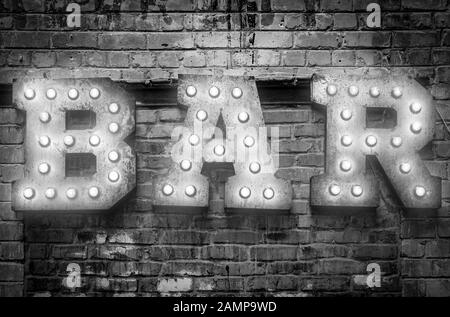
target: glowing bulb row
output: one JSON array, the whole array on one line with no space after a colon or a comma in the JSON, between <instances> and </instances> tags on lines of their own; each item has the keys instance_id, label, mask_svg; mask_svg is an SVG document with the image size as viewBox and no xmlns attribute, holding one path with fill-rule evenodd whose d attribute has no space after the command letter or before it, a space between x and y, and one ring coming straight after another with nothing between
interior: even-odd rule
<instances>
[{"instance_id":1,"label":"glowing bulb row","mask_svg":"<svg viewBox=\"0 0 450 317\"><path fill-rule=\"evenodd\" d=\"M196 112L196 117L199 121L203 121L207 120L208 116L208 113L204 110L200 110ZM249 114L246 112L242 112L238 114L238 118L239 122L244 123L248 122L249 118Z\"/></svg>"},{"instance_id":2,"label":"glowing bulb row","mask_svg":"<svg viewBox=\"0 0 450 317\"><path fill-rule=\"evenodd\" d=\"M338 196L341 192L341 188L339 185L333 184L329 186L329 190L330 194L334 196ZM353 185L351 189L351 192L353 196L358 197L362 195L363 194L363 190L361 186L359 185ZM426 192L426 189L422 186L416 186L414 190L415 195L420 198L425 196Z\"/></svg>"},{"instance_id":3,"label":"glowing bulb row","mask_svg":"<svg viewBox=\"0 0 450 317\"><path fill-rule=\"evenodd\" d=\"M26 199L30 200L34 198L36 194L35 190L32 188L28 187L23 190L23 195ZM100 191L98 187L94 186L90 187L88 191L88 195L92 198L98 198L100 195ZM44 194L47 199L54 199L57 195L57 190L54 188L47 188ZM74 188L68 188L65 193L67 198L70 199L75 199L78 195L78 191Z\"/></svg>"},{"instance_id":4,"label":"glowing bulb row","mask_svg":"<svg viewBox=\"0 0 450 317\"><path fill-rule=\"evenodd\" d=\"M268 187L263 190L263 197L268 200L272 199L275 195L275 191L272 188ZM251 195L251 190L247 187L242 187L239 191L239 195L244 199L248 199Z\"/></svg>"},{"instance_id":5,"label":"glowing bulb row","mask_svg":"<svg viewBox=\"0 0 450 317\"><path fill-rule=\"evenodd\" d=\"M194 134L192 134L189 138L188 140L191 145L194 146L198 145L200 143L200 139L198 135ZM254 138L250 136L246 136L243 141L243 143L246 147L250 147L254 146L255 142L255 140ZM217 145L214 149L215 154L220 156L224 154L225 152L225 150L224 146L221 145Z\"/></svg>"},{"instance_id":6,"label":"glowing bulb row","mask_svg":"<svg viewBox=\"0 0 450 317\"><path fill-rule=\"evenodd\" d=\"M220 89L215 86L210 87L210 88L208 92L211 98L217 98L220 94ZM242 97L243 93L242 89L236 87L234 88L233 88L231 92L232 96L236 99L238 99ZM194 86L190 85L186 88L186 92L187 96L192 97L196 96L197 90Z\"/></svg>"},{"instance_id":7,"label":"glowing bulb row","mask_svg":"<svg viewBox=\"0 0 450 317\"><path fill-rule=\"evenodd\" d=\"M26 99L31 100L35 98L36 94L35 90L31 88L27 88L24 92L24 95ZM72 88L67 92L68 96L71 100L75 100L79 97L79 93L77 89L73 88ZM89 92L89 96L93 99L98 99L100 96L100 90L97 88L91 88ZM46 95L47 99L52 100L56 98L57 94L56 90L52 88L50 88L46 91Z\"/></svg>"},{"instance_id":8,"label":"glowing bulb row","mask_svg":"<svg viewBox=\"0 0 450 317\"><path fill-rule=\"evenodd\" d=\"M328 95L332 96L336 95L338 90L336 85L331 84L327 86L326 91ZM393 96L396 100L402 96L402 91L400 87L394 87L391 92L392 98ZM359 88L353 85L348 88L348 94L353 97L357 96L359 93ZM380 89L377 87L370 87L369 92L370 96L376 98L380 95Z\"/></svg>"},{"instance_id":9,"label":"glowing bulb row","mask_svg":"<svg viewBox=\"0 0 450 317\"><path fill-rule=\"evenodd\" d=\"M268 200L272 199L275 195L275 193L273 189L269 187L264 189L263 193L263 197ZM239 196L240 194L241 198L246 199L250 197L251 195L251 190L247 187L242 187L239 191ZM163 186L162 191L164 195L169 196L173 194L174 192L174 188L171 184L167 184ZM196 195L197 191L196 187L192 185L190 185L185 188L185 194L190 197L192 197Z\"/></svg>"},{"instance_id":10,"label":"glowing bulb row","mask_svg":"<svg viewBox=\"0 0 450 317\"><path fill-rule=\"evenodd\" d=\"M353 141L350 135L343 135L341 138L341 144L346 147L351 145ZM396 147L400 147L402 145L402 141L403 142L401 137L392 137L391 142L392 146ZM375 136L368 136L366 139L366 144L369 146L375 146L377 142L377 140Z\"/></svg>"}]
</instances>

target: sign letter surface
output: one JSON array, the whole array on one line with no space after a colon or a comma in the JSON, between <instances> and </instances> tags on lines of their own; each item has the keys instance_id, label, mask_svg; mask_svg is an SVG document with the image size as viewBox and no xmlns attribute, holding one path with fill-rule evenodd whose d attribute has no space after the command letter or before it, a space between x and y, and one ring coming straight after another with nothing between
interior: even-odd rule
<instances>
[{"instance_id":1,"label":"sign letter surface","mask_svg":"<svg viewBox=\"0 0 450 317\"><path fill-rule=\"evenodd\" d=\"M366 156L373 155L377 158L400 199L406 208L439 208L441 203L441 180L431 175L418 153L433 137L435 116L432 96L415 80L404 77L377 79L353 76L335 78L315 76L313 81L312 98L314 102L326 106L327 116L326 161L326 173L312 178L311 183L311 204L317 206L351 206L374 207L378 206L379 200L378 182L374 176L366 171ZM386 108L396 112L397 121L395 127L384 129L366 127L366 117L370 108Z\"/></svg>"}]
</instances>

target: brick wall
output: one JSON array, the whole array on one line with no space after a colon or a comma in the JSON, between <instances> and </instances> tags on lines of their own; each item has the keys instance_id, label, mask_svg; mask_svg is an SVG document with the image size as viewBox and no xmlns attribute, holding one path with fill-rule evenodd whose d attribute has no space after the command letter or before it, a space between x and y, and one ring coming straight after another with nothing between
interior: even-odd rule
<instances>
[{"instance_id":1,"label":"brick wall","mask_svg":"<svg viewBox=\"0 0 450 317\"><path fill-rule=\"evenodd\" d=\"M440 117L436 115L436 133L432 144L422 152L432 174L443 178L443 208L413 214L401 209L384 179L380 208L372 211L320 212L309 208L309 177L323 172L324 150L324 113L309 105L264 106L264 117L268 124L282 127L280 176L291 179L294 190L293 208L290 215L230 215L213 205L206 215L154 213L151 202L151 177L166 167L165 153L171 127L184 120L185 113L175 107L137 108L136 145L139 185L129 199L109 212L100 214L44 215L34 214L20 215L11 210L11 181L21 176L25 153L22 146L24 117L8 104L3 104L0 112L0 295L49 295L72 294L61 285L68 263L79 263L82 271L82 286L75 294L99 295L218 294L278 294L305 296L335 294L377 296L381 295L428 296L450 295L450 136ZM443 120L450 121L450 8L447 0L382 0L378 1L342 0L225 0L83 1L81 29L71 30L65 26L64 8L69 1L0 0L0 83L10 83L14 77L29 76L54 78L67 77L106 77L125 82L152 82L176 79L179 72L224 73L254 75L260 80L309 76L313 73L379 73L381 77L396 73L413 75L432 92ZM381 287L373 290L355 283L355 275L366 274L366 265L375 262L380 264L383 273ZM375 30L365 26L366 6L370 2L381 3L383 28ZM219 192L216 197L219 202L223 198Z\"/></svg>"}]
</instances>

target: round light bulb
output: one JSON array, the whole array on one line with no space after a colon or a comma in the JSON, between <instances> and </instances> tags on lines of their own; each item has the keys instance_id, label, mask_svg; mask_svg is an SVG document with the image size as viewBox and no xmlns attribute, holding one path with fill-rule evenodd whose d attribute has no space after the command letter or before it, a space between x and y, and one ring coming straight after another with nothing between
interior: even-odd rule
<instances>
[{"instance_id":1,"label":"round light bulb","mask_svg":"<svg viewBox=\"0 0 450 317\"><path fill-rule=\"evenodd\" d=\"M241 89L237 87L236 87L234 88L233 88L232 92L232 96L237 99L241 97L243 93Z\"/></svg>"},{"instance_id":2,"label":"round light bulb","mask_svg":"<svg viewBox=\"0 0 450 317\"><path fill-rule=\"evenodd\" d=\"M359 92L359 90L357 86L350 86L348 90L349 95L355 97L353 96L357 96Z\"/></svg>"},{"instance_id":3,"label":"round light bulb","mask_svg":"<svg viewBox=\"0 0 450 317\"><path fill-rule=\"evenodd\" d=\"M341 144L345 146L350 146L352 143L352 139L349 135L345 135L341 137Z\"/></svg>"},{"instance_id":4,"label":"round light bulb","mask_svg":"<svg viewBox=\"0 0 450 317\"><path fill-rule=\"evenodd\" d=\"M196 114L197 119L201 121L205 121L206 120L208 116L207 112L203 110L199 110Z\"/></svg>"},{"instance_id":5,"label":"round light bulb","mask_svg":"<svg viewBox=\"0 0 450 317\"><path fill-rule=\"evenodd\" d=\"M426 189L422 186L416 186L415 189L415 195L418 197L424 197L426 193Z\"/></svg>"},{"instance_id":6,"label":"round light bulb","mask_svg":"<svg viewBox=\"0 0 450 317\"><path fill-rule=\"evenodd\" d=\"M97 198L99 196L100 192L99 193L99 188L95 186L89 188L88 193L91 198Z\"/></svg>"},{"instance_id":7,"label":"round light bulb","mask_svg":"<svg viewBox=\"0 0 450 317\"><path fill-rule=\"evenodd\" d=\"M351 162L347 160L344 160L340 162L340 166L341 170L347 172L351 170L352 166Z\"/></svg>"},{"instance_id":8,"label":"round light bulb","mask_svg":"<svg viewBox=\"0 0 450 317\"><path fill-rule=\"evenodd\" d=\"M264 188L263 194L264 198L268 200L272 199L274 197L275 193L273 189L271 188L266 188L265 190Z\"/></svg>"},{"instance_id":9,"label":"round light bulb","mask_svg":"<svg viewBox=\"0 0 450 317\"><path fill-rule=\"evenodd\" d=\"M108 174L108 179L112 182L116 182L118 181L120 176L118 172L114 171L113 171Z\"/></svg>"},{"instance_id":10,"label":"round light bulb","mask_svg":"<svg viewBox=\"0 0 450 317\"><path fill-rule=\"evenodd\" d=\"M111 133L113 133L113 134L118 132L119 130L119 125L115 122L113 122L109 124L108 128Z\"/></svg>"},{"instance_id":11,"label":"round light bulb","mask_svg":"<svg viewBox=\"0 0 450 317\"><path fill-rule=\"evenodd\" d=\"M401 97L402 95L402 91L400 87L394 87L391 93L393 97L397 99Z\"/></svg>"},{"instance_id":12,"label":"round light bulb","mask_svg":"<svg viewBox=\"0 0 450 317\"><path fill-rule=\"evenodd\" d=\"M400 166L400 171L404 174L406 174L410 172L411 170L411 165L408 163L401 163Z\"/></svg>"},{"instance_id":13,"label":"round light bulb","mask_svg":"<svg viewBox=\"0 0 450 317\"><path fill-rule=\"evenodd\" d=\"M77 89L73 88L71 88L68 92L68 97L72 100L74 100L78 98L79 94Z\"/></svg>"},{"instance_id":14,"label":"round light bulb","mask_svg":"<svg viewBox=\"0 0 450 317\"><path fill-rule=\"evenodd\" d=\"M238 120L242 123L246 123L249 119L249 114L246 112L242 112L238 114Z\"/></svg>"},{"instance_id":15,"label":"round light bulb","mask_svg":"<svg viewBox=\"0 0 450 317\"><path fill-rule=\"evenodd\" d=\"M416 102L415 102L410 105L410 110L411 112L416 114L420 112L422 108L421 104Z\"/></svg>"},{"instance_id":16,"label":"round light bulb","mask_svg":"<svg viewBox=\"0 0 450 317\"><path fill-rule=\"evenodd\" d=\"M371 135L369 135L366 139L366 144L371 147L375 146L377 143L377 138L375 136Z\"/></svg>"},{"instance_id":17,"label":"round light bulb","mask_svg":"<svg viewBox=\"0 0 450 317\"><path fill-rule=\"evenodd\" d=\"M30 188L25 188L23 191L23 196L27 199L31 199L35 196L35 192L34 189Z\"/></svg>"},{"instance_id":18,"label":"round light bulb","mask_svg":"<svg viewBox=\"0 0 450 317\"><path fill-rule=\"evenodd\" d=\"M183 160L180 162L180 166L183 171L187 171L191 169L192 165L191 161L187 160Z\"/></svg>"},{"instance_id":19,"label":"round light bulb","mask_svg":"<svg viewBox=\"0 0 450 317\"><path fill-rule=\"evenodd\" d=\"M252 162L249 166L249 170L253 173L255 174L259 172L260 172L261 168L260 164L256 162Z\"/></svg>"},{"instance_id":20,"label":"round light bulb","mask_svg":"<svg viewBox=\"0 0 450 317\"><path fill-rule=\"evenodd\" d=\"M355 185L353 186L352 187L351 192L353 196L358 197L362 195L363 191L362 187L359 185Z\"/></svg>"},{"instance_id":21,"label":"round light bulb","mask_svg":"<svg viewBox=\"0 0 450 317\"><path fill-rule=\"evenodd\" d=\"M46 163L41 163L38 167L39 172L42 174L47 174L50 170L50 165Z\"/></svg>"},{"instance_id":22,"label":"round light bulb","mask_svg":"<svg viewBox=\"0 0 450 317\"><path fill-rule=\"evenodd\" d=\"M118 104L116 103L111 103L108 107L109 112L113 114L117 114L119 112L120 108Z\"/></svg>"},{"instance_id":23,"label":"round light bulb","mask_svg":"<svg viewBox=\"0 0 450 317\"><path fill-rule=\"evenodd\" d=\"M185 188L185 194L190 197L191 197L195 196L196 192L196 190L195 186L191 185L190 185Z\"/></svg>"},{"instance_id":24,"label":"round light bulb","mask_svg":"<svg viewBox=\"0 0 450 317\"><path fill-rule=\"evenodd\" d=\"M349 109L345 109L341 111L340 115L343 120L347 120L346 121L351 119L352 115L352 111Z\"/></svg>"},{"instance_id":25,"label":"round light bulb","mask_svg":"<svg viewBox=\"0 0 450 317\"><path fill-rule=\"evenodd\" d=\"M189 85L186 89L186 94L190 97L192 97L196 95L197 91L195 87L191 85Z\"/></svg>"},{"instance_id":26,"label":"round light bulb","mask_svg":"<svg viewBox=\"0 0 450 317\"><path fill-rule=\"evenodd\" d=\"M47 112L42 112L41 114L40 112L39 118L42 123L48 123L51 119L51 117L49 113Z\"/></svg>"},{"instance_id":27,"label":"round light bulb","mask_svg":"<svg viewBox=\"0 0 450 317\"><path fill-rule=\"evenodd\" d=\"M410 128L413 133L420 133L422 129L422 126L420 122L413 122L415 123L411 124Z\"/></svg>"},{"instance_id":28,"label":"round light bulb","mask_svg":"<svg viewBox=\"0 0 450 317\"><path fill-rule=\"evenodd\" d=\"M380 95L380 91L378 87L371 87L369 92L371 97L374 97L375 98L379 96Z\"/></svg>"},{"instance_id":29,"label":"round light bulb","mask_svg":"<svg viewBox=\"0 0 450 317\"><path fill-rule=\"evenodd\" d=\"M337 93L337 87L334 85L328 85L326 90L328 95L333 96Z\"/></svg>"},{"instance_id":30,"label":"round light bulb","mask_svg":"<svg viewBox=\"0 0 450 317\"><path fill-rule=\"evenodd\" d=\"M36 95L34 89L28 88L26 90L25 88L24 94L25 98L29 100L33 99L35 96Z\"/></svg>"},{"instance_id":31,"label":"round light bulb","mask_svg":"<svg viewBox=\"0 0 450 317\"><path fill-rule=\"evenodd\" d=\"M165 186L164 184L162 191L164 195L169 196L173 194L174 190L174 189L171 185L167 184Z\"/></svg>"},{"instance_id":32,"label":"round light bulb","mask_svg":"<svg viewBox=\"0 0 450 317\"><path fill-rule=\"evenodd\" d=\"M219 96L220 92L219 88L215 86L212 86L209 90L209 95L213 98L217 98Z\"/></svg>"},{"instance_id":33,"label":"round light bulb","mask_svg":"<svg viewBox=\"0 0 450 317\"><path fill-rule=\"evenodd\" d=\"M395 147L400 147L402 143L402 138L400 137L393 137L391 140L391 144Z\"/></svg>"},{"instance_id":34,"label":"round light bulb","mask_svg":"<svg viewBox=\"0 0 450 317\"><path fill-rule=\"evenodd\" d=\"M341 188L337 185L334 184L329 187L329 191L333 196L337 196L341 192Z\"/></svg>"},{"instance_id":35,"label":"round light bulb","mask_svg":"<svg viewBox=\"0 0 450 317\"><path fill-rule=\"evenodd\" d=\"M252 147L255 143L255 142L254 138L250 136L246 136L244 139L244 145L247 147Z\"/></svg>"},{"instance_id":36,"label":"round light bulb","mask_svg":"<svg viewBox=\"0 0 450 317\"><path fill-rule=\"evenodd\" d=\"M96 88L92 88L89 93L89 94L92 99L95 99L99 98L100 94L100 90Z\"/></svg>"},{"instance_id":37,"label":"round light bulb","mask_svg":"<svg viewBox=\"0 0 450 317\"><path fill-rule=\"evenodd\" d=\"M48 89L46 93L46 97L51 100L54 99L55 99L57 94L55 89L49 88L51 89Z\"/></svg>"},{"instance_id":38,"label":"round light bulb","mask_svg":"<svg viewBox=\"0 0 450 317\"><path fill-rule=\"evenodd\" d=\"M50 199L54 199L56 196L56 189L54 188L47 188L47 191L46 189L45 194L46 198Z\"/></svg>"},{"instance_id":39,"label":"round light bulb","mask_svg":"<svg viewBox=\"0 0 450 317\"><path fill-rule=\"evenodd\" d=\"M89 143L93 146L98 146L100 144L100 140L99 136L95 135L92 135L89 139Z\"/></svg>"},{"instance_id":40,"label":"round light bulb","mask_svg":"<svg viewBox=\"0 0 450 317\"><path fill-rule=\"evenodd\" d=\"M68 188L70 189L67 189L66 194L67 198L72 199L76 198L77 194L77 193L76 189L72 188Z\"/></svg>"},{"instance_id":41,"label":"round light bulb","mask_svg":"<svg viewBox=\"0 0 450 317\"><path fill-rule=\"evenodd\" d=\"M50 138L47 136L43 136L39 137L39 144L43 147L47 147L50 143Z\"/></svg>"},{"instance_id":42,"label":"round light bulb","mask_svg":"<svg viewBox=\"0 0 450 317\"><path fill-rule=\"evenodd\" d=\"M119 160L120 156L118 152L113 150L114 151L109 152L108 157L108 159L112 162L117 162Z\"/></svg>"},{"instance_id":43,"label":"round light bulb","mask_svg":"<svg viewBox=\"0 0 450 317\"><path fill-rule=\"evenodd\" d=\"M197 135L193 134L189 137L189 143L194 146L198 144L199 144L200 140L200 139Z\"/></svg>"},{"instance_id":44,"label":"round light bulb","mask_svg":"<svg viewBox=\"0 0 450 317\"><path fill-rule=\"evenodd\" d=\"M74 145L75 141L74 137L70 135L68 135L64 137L63 141L65 145L69 147Z\"/></svg>"},{"instance_id":45,"label":"round light bulb","mask_svg":"<svg viewBox=\"0 0 450 317\"><path fill-rule=\"evenodd\" d=\"M225 147L222 145L216 145L214 148L214 153L218 156L223 156L225 152Z\"/></svg>"},{"instance_id":46,"label":"round light bulb","mask_svg":"<svg viewBox=\"0 0 450 317\"><path fill-rule=\"evenodd\" d=\"M249 198L251 194L251 190L247 187L242 187L239 192L240 196L245 199Z\"/></svg>"}]
</instances>

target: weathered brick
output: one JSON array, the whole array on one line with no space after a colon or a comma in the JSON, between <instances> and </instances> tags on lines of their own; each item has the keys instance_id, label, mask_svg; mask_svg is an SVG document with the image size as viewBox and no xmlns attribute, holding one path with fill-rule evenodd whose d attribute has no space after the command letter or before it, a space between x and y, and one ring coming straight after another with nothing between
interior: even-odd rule
<instances>
[{"instance_id":1,"label":"weathered brick","mask_svg":"<svg viewBox=\"0 0 450 317\"><path fill-rule=\"evenodd\" d=\"M421 46L419 47L430 46L438 46L439 34L433 31L414 31L416 32L408 31L398 31L393 33L392 44L393 47L416 47Z\"/></svg>"},{"instance_id":2,"label":"weathered brick","mask_svg":"<svg viewBox=\"0 0 450 317\"><path fill-rule=\"evenodd\" d=\"M0 262L0 281L19 281L19 282L23 281L24 273L23 264L13 263L6 263Z\"/></svg>"},{"instance_id":3,"label":"weathered brick","mask_svg":"<svg viewBox=\"0 0 450 317\"><path fill-rule=\"evenodd\" d=\"M401 232L401 236L404 238L434 238L436 234L436 224L434 220L406 220L402 223Z\"/></svg>"},{"instance_id":4,"label":"weathered brick","mask_svg":"<svg viewBox=\"0 0 450 317\"><path fill-rule=\"evenodd\" d=\"M306 65L309 66L330 66L331 64L331 52L326 50L318 51L308 50L306 53Z\"/></svg>"},{"instance_id":5,"label":"weathered brick","mask_svg":"<svg viewBox=\"0 0 450 317\"><path fill-rule=\"evenodd\" d=\"M52 42L52 47L57 48L97 48L97 34L93 32L72 32L68 33L64 32L65 33L54 33L51 40Z\"/></svg>"},{"instance_id":6,"label":"weathered brick","mask_svg":"<svg viewBox=\"0 0 450 317\"><path fill-rule=\"evenodd\" d=\"M336 48L341 45L342 41L341 33L337 32L325 32L327 33L319 32L294 32L294 48L310 48L314 49L325 48Z\"/></svg>"},{"instance_id":7,"label":"weathered brick","mask_svg":"<svg viewBox=\"0 0 450 317\"><path fill-rule=\"evenodd\" d=\"M148 33L147 36L147 49L185 49L194 48L194 38L192 33Z\"/></svg>"},{"instance_id":8,"label":"weathered brick","mask_svg":"<svg viewBox=\"0 0 450 317\"><path fill-rule=\"evenodd\" d=\"M120 33L117 32L113 33L102 33L98 35L98 47L101 49L145 49L147 41L146 35L143 33Z\"/></svg>"},{"instance_id":9,"label":"weathered brick","mask_svg":"<svg viewBox=\"0 0 450 317\"><path fill-rule=\"evenodd\" d=\"M431 258L435 257L439 258L440 257L450 257L450 241L446 240L433 240L435 241L430 241L426 243L425 248L425 256L427 257L431 257Z\"/></svg>"},{"instance_id":10,"label":"weathered brick","mask_svg":"<svg viewBox=\"0 0 450 317\"><path fill-rule=\"evenodd\" d=\"M406 257L415 258L419 258L424 256L425 252L425 244L426 243L415 240L410 239L406 240L402 240L401 249L401 256Z\"/></svg>"},{"instance_id":11,"label":"weathered brick","mask_svg":"<svg viewBox=\"0 0 450 317\"><path fill-rule=\"evenodd\" d=\"M287 48L292 47L293 41L293 37L291 32L255 32L254 42L253 46L257 48Z\"/></svg>"},{"instance_id":12,"label":"weathered brick","mask_svg":"<svg viewBox=\"0 0 450 317\"><path fill-rule=\"evenodd\" d=\"M356 14L352 13L335 13L334 16L334 20L333 29L336 30L343 30L356 29L357 25L357 23Z\"/></svg>"},{"instance_id":13,"label":"weathered brick","mask_svg":"<svg viewBox=\"0 0 450 317\"><path fill-rule=\"evenodd\" d=\"M33 52L32 57L32 64L37 67L51 67L55 65L56 63L56 53L47 51L48 52L42 52L36 51L38 52Z\"/></svg>"},{"instance_id":14,"label":"weathered brick","mask_svg":"<svg viewBox=\"0 0 450 317\"><path fill-rule=\"evenodd\" d=\"M306 52L302 50L297 50L295 51L285 51L282 56L282 62L281 62L283 66L304 66L305 64L305 58Z\"/></svg>"},{"instance_id":15,"label":"weathered brick","mask_svg":"<svg viewBox=\"0 0 450 317\"><path fill-rule=\"evenodd\" d=\"M343 41L342 46L347 48L360 47L368 48L373 47L389 47L391 38L390 33L386 32L362 31L364 32L348 31L343 34Z\"/></svg>"}]
</instances>

